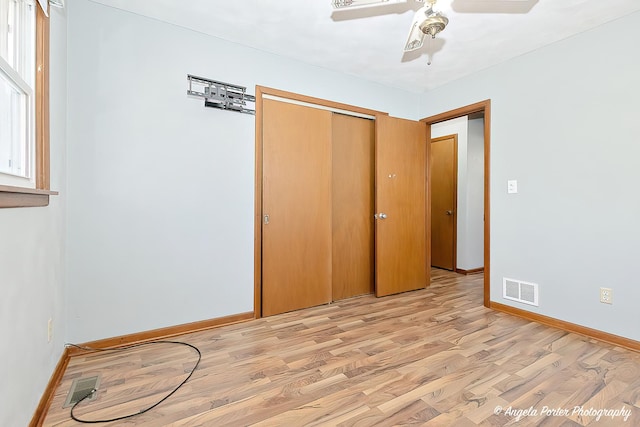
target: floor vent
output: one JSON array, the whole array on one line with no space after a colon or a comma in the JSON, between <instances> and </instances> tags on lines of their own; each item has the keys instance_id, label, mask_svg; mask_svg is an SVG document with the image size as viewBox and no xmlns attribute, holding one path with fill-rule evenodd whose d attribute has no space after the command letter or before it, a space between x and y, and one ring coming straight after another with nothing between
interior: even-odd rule
<instances>
[{"instance_id":1,"label":"floor vent","mask_svg":"<svg viewBox=\"0 0 640 427\"><path fill-rule=\"evenodd\" d=\"M503 298L531 305L538 306L538 284L526 282L519 280L503 278Z\"/></svg>"},{"instance_id":2,"label":"floor vent","mask_svg":"<svg viewBox=\"0 0 640 427\"><path fill-rule=\"evenodd\" d=\"M68 407L72 406L93 390L96 389L97 391L99 384L99 376L92 376L94 377L79 378L75 379L72 384L69 392L67 398L63 407ZM97 393L93 393L92 396L88 397L85 401L92 401L97 397Z\"/></svg>"}]
</instances>

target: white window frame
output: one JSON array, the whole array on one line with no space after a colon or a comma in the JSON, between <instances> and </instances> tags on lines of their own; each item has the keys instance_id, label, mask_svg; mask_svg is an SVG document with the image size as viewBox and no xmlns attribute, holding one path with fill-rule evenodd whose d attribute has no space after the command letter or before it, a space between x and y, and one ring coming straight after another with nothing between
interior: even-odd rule
<instances>
[{"instance_id":1,"label":"white window frame","mask_svg":"<svg viewBox=\"0 0 640 427\"><path fill-rule=\"evenodd\" d=\"M8 52L8 55L13 56L14 62L13 66L6 60L0 56L0 77L25 98L17 114L22 116L20 120L23 127L20 137L21 163L23 171L20 175L5 171L0 171L0 185L13 186L27 188L36 188L36 163L35 106L35 91L36 35L36 4L28 0L16 0L33 9L33 14L20 10L18 20L18 32L26 28L28 33L19 36L19 45L10 46L19 52ZM30 85L25 78L32 80ZM29 55L33 59L28 59Z\"/></svg>"}]
</instances>

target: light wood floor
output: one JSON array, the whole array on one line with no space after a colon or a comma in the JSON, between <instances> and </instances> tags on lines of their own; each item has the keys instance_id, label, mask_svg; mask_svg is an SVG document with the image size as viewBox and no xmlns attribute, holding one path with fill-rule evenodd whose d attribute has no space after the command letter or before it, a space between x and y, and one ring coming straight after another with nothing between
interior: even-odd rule
<instances>
[{"instance_id":1,"label":"light wood floor","mask_svg":"<svg viewBox=\"0 0 640 427\"><path fill-rule=\"evenodd\" d=\"M184 336L178 339L198 346L204 355L200 366L181 390L152 411L129 420L104 425L177 426L366 426L377 425L474 426L533 425L556 426L640 426L640 354L483 308L482 303L482 275L462 276L435 270L431 288L379 299L368 296ZM90 419L113 417L137 411L157 400L184 378L197 359L192 350L161 345L118 353L102 353L72 358L45 421L46 426L78 426L62 407L73 378L101 374L101 384L96 401L81 404L76 415ZM586 410L627 410L631 413L625 422L624 416L597 418L597 413L572 414L576 405ZM567 416L551 416L542 413L544 408L570 412ZM517 410L530 409L529 416L516 421Z\"/></svg>"}]
</instances>

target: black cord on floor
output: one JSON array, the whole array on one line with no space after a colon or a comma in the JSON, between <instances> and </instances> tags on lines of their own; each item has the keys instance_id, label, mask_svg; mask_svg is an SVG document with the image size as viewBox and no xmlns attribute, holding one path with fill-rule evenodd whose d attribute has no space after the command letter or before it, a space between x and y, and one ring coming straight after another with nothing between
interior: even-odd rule
<instances>
[{"instance_id":1,"label":"black cord on floor","mask_svg":"<svg viewBox=\"0 0 640 427\"><path fill-rule=\"evenodd\" d=\"M92 348L73 344L66 344L67 347L73 347L85 350L94 351L122 351L143 346L157 344L171 344L187 346L193 349L197 353L198 358L194 366L185 379L169 393L157 402L150 406L138 412L109 419L99 420L86 420L78 418L74 415L75 408L83 401L97 391L94 389L88 393L71 407L70 414L71 418L76 421L82 423L89 423L91 424L112 422L130 418L147 412L156 407L166 400L184 385L191 377L201 361L202 355L200 350L195 346L187 343L174 341L151 341L148 342L122 347Z\"/></svg>"}]
</instances>

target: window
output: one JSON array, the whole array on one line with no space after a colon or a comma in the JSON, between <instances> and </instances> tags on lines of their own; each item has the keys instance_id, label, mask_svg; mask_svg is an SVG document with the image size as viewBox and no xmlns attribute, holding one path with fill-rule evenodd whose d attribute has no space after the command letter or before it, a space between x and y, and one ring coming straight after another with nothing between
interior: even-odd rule
<instances>
[{"instance_id":1,"label":"window","mask_svg":"<svg viewBox=\"0 0 640 427\"><path fill-rule=\"evenodd\" d=\"M17 185L35 188L34 160L35 156L35 123L34 119L35 105L35 21L36 5L28 0L0 0L0 123L4 124L0 128L0 184Z\"/></svg>"},{"instance_id":2,"label":"window","mask_svg":"<svg viewBox=\"0 0 640 427\"><path fill-rule=\"evenodd\" d=\"M58 193L49 191L49 84L48 80L49 54L49 19L35 0L0 0L0 208L9 207L44 206L48 205L49 195ZM41 4L47 1L38 0Z\"/></svg>"}]
</instances>

